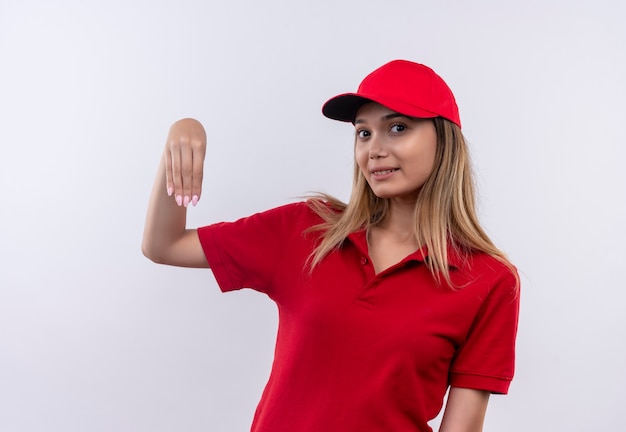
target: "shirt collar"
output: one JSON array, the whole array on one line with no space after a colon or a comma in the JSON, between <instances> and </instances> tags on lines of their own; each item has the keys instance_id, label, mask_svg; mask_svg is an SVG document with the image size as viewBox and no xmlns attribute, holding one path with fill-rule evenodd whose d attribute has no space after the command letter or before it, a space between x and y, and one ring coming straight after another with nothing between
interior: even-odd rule
<instances>
[{"instance_id":1,"label":"shirt collar","mask_svg":"<svg viewBox=\"0 0 626 432\"><path fill-rule=\"evenodd\" d=\"M464 266L467 260L467 254L463 253L463 251L448 242L447 247L448 261L448 265L451 270L457 270ZM367 241L366 230L364 229L351 233L346 238L351 241L361 253L369 256ZM424 262L428 260L429 252L425 246L424 248L419 249L407 256L406 260L413 260L421 262Z\"/></svg>"}]
</instances>

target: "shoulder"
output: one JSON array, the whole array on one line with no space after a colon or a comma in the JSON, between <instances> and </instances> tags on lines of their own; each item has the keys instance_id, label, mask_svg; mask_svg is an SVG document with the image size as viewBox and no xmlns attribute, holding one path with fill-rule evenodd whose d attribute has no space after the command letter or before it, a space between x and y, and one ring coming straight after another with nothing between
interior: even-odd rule
<instances>
[{"instance_id":1,"label":"shoulder","mask_svg":"<svg viewBox=\"0 0 626 432\"><path fill-rule=\"evenodd\" d=\"M321 223L323 220L318 209L319 206L324 204L319 204L317 200L310 200L296 202L285 204L268 211L270 212L281 215L288 218L290 222L295 223L299 222L308 225Z\"/></svg>"},{"instance_id":2,"label":"shoulder","mask_svg":"<svg viewBox=\"0 0 626 432\"><path fill-rule=\"evenodd\" d=\"M301 201L297 202L294 202L281 205L268 209L260 211L240 219L240 221L253 220L278 220L293 221L305 217L309 217L314 214L308 201Z\"/></svg>"},{"instance_id":3,"label":"shoulder","mask_svg":"<svg viewBox=\"0 0 626 432\"><path fill-rule=\"evenodd\" d=\"M471 252L463 253L456 251L450 252L450 261L453 266L453 271L454 279L463 284L476 284L481 285L489 290L497 286L505 287L515 292L519 289L519 276L516 267L509 261L504 258L498 257L482 252Z\"/></svg>"},{"instance_id":4,"label":"shoulder","mask_svg":"<svg viewBox=\"0 0 626 432\"><path fill-rule=\"evenodd\" d=\"M236 222L242 225L253 227L261 229L266 227L276 232L300 232L305 231L314 226L321 224L323 220L309 201L300 201L285 204L263 211L253 214Z\"/></svg>"},{"instance_id":5,"label":"shoulder","mask_svg":"<svg viewBox=\"0 0 626 432\"><path fill-rule=\"evenodd\" d=\"M334 218L344 212L347 208L347 204L340 200L328 194L316 194L308 198L306 202L309 208L325 220L329 217Z\"/></svg>"}]
</instances>

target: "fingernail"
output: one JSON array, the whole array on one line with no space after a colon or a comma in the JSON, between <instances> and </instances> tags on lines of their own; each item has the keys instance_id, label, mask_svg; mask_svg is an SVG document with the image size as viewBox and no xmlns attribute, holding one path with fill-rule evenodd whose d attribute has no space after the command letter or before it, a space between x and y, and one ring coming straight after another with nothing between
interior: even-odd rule
<instances>
[{"instance_id":1,"label":"fingernail","mask_svg":"<svg viewBox=\"0 0 626 432\"><path fill-rule=\"evenodd\" d=\"M173 188L169 186L167 188L167 192L168 196L171 196L173 192Z\"/></svg>"},{"instance_id":2,"label":"fingernail","mask_svg":"<svg viewBox=\"0 0 626 432\"><path fill-rule=\"evenodd\" d=\"M181 195L177 195L175 199L177 204L179 205L177 206L181 206L182 204L182 197Z\"/></svg>"},{"instance_id":3,"label":"fingernail","mask_svg":"<svg viewBox=\"0 0 626 432\"><path fill-rule=\"evenodd\" d=\"M183 203L184 207L187 207L189 205L190 199L188 196L184 196L184 200Z\"/></svg>"},{"instance_id":4,"label":"fingernail","mask_svg":"<svg viewBox=\"0 0 626 432\"><path fill-rule=\"evenodd\" d=\"M198 202L199 199L197 195L194 195L192 198L192 202L193 206L196 206Z\"/></svg>"}]
</instances>

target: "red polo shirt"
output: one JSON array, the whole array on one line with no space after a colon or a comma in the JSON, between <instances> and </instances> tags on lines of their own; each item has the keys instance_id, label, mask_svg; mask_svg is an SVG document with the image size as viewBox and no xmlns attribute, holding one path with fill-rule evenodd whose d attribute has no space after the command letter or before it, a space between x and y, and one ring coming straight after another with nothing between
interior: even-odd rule
<instances>
[{"instance_id":1,"label":"red polo shirt","mask_svg":"<svg viewBox=\"0 0 626 432\"><path fill-rule=\"evenodd\" d=\"M455 290L436 286L420 252L413 253L394 266L376 275L370 261L364 232L352 233L340 249L330 254L309 274L306 263L319 235L303 232L322 221L305 202L284 206L230 223L220 223L198 229L198 234L208 261L221 290L228 291L249 287L267 294L278 305L279 325L272 371L256 412L252 427L253 432L317 432L432 431L427 422L439 414L448 385L506 393L514 371L514 349L519 305L515 277L506 266L487 255L477 254L462 261L458 255L449 256L452 281L463 289Z\"/></svg>"}]
</instances>

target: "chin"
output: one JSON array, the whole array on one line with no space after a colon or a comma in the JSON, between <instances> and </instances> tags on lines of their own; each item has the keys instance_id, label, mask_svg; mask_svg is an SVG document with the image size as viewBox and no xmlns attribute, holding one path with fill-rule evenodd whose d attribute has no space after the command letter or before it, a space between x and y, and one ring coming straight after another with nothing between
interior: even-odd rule
<instances>
[{"instance_id":1,"label":"chin","mask_svg":"<svg viewBox=\"0 0 626 432\"><path fill-rule=\"evenodd\" d=\"M395 195L386 193L380 193L374 192L374 195L379 198L382 199L391 199L395 197Z\"/></svg>"},{"instance_id":2,"label":"chin","mask_svg":"<svg viewBox=\"0 0 626 432\"><path fill-rule=\"evenodd\" d=\"M371 189L375 196L381 199L398 199L404 201L416 201L419 195L419 191L397 191L381 190L377 190Z\"/></svg>"}]
</instances>

